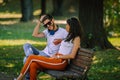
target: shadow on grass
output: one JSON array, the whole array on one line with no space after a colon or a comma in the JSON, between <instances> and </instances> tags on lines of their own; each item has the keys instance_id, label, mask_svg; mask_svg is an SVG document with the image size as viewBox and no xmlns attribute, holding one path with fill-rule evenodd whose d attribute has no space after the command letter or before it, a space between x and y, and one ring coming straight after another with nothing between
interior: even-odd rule
<instances>
[{"instance_id":1,"label":"shadow on grass","mask_svg":"<svg viewBox=\"0 0 120 80\"><path fill-rule=\"evenodd\" d=\"M118 80L120 78L119 74L120 76L120 51L116 50L109 49L109 50L100 51L96 51L93 61L93 63L89 72L88 73L89 79L92 80ZM9 45L7 46L0 46L0 73L1 71L0 75L3 74L6 76L4 77L8 76L8 79L1 79L4 80L11 80L10 78L11 76L13 80L14 77L17 77L20 72L21 69L23 65L23 61L24 53L22 46L24 45L15 45L13 46ZM42 45L34 44L35 47L41 50L46 46L44 45ZM44 74L40 74L40 76L45 76L43 77L49 76ZM45 80L49 80L51 79L47 79Z\"/></svg>"},{"instance_id":2,"label":"shadow on grass","mask_svg":"<svg viewBox=\"0 0 120 80\"><path fill-rule=\"evenodd\" d=\"M23 45L16 46L18 45L14 46L0 46L0 76L2 74L6 75L2 78L4 78L8 77L8 79L1 79L4 80L11 80L11 77L13 80L14 77L18 77L17 76L20 72L21 69L23 65L23 61L24 53L22 46ZM43 44L40 48L40 45L34 45L35 47L41 50L46 46L44 45Z\"/></svg>"},{"instance_id":3,"label":"shadow on grass","mask_svg":"<svg viewBox=\"0 0 120 80\"><path fill-rule=\"evenodd\" d=\"M120 51L116 50L108 49L110 50L101 51L97 51L95 54L95 55L92 66L89 72L89 74L90 80L116 80L120 79Z\"/></svg>"}]
</instances>

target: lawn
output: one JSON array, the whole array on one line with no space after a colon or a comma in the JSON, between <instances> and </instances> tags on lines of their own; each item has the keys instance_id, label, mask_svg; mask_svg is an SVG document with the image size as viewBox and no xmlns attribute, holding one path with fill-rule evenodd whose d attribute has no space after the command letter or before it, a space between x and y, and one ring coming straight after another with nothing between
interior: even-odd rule
<instances>
[{"instance_id":1,"label":"lawn","mask_svg":"<svg viewBox=\"0 0 120 80\"><path fill-rule=\"evenodd\" d=\"M17 6L20 5L19 0L14 0L16 1L10 2L7 4L0 5L1 9L0 7L0 80L13 80L13 78L18 76L23 65L23 56L24 58L23 44L28 43L30 43L37 48L41 50L45 47L46 43L46 39L43 39L35 38L31 36L33 29L36 24L36 23L31 21L26 23L19 22L20 16L21 18L20 10L20 6ZM99 50L95 51L95 54L93 59L93 63L90 70L88 74L90 80L120 80L120 50L110 49L106 49L108 50ZM109 40L115 47L120 48L120 37L110 37ZM40 73L42 74L39 74L39 78L42 78L39 80L53 80L50 76L44 73ZM34 3L34 5L39 5L39 6L34 6L34 15L38 15L40 13L39 4L39 0L38 1L37 3ZM64 27L64 25L60 25L63 27ZM58 17L59 19L62 17ZM11 1L13 0L8 0ZM43 27L42 30L44 29ZM18 5L16 5L17 3Z\"/></svg>"},{"instance_id":2,"label":"lawn","mask_svg":"<svg viewBox=\"0 0 120 80\"><path fill-rule=\"evenodd\" d=\"M12 78L17 76L19 74L21 67L22 69L23 64L23 60L24 54L23 47L22 47L25 42L30 43L36 47L41 50L45 47L46 43L46 39L42 39L34 38L31 36L33 29L36 23L32 22L27 22L29 23L18 23L10 25L0 25L0 70L1 74L4 74ZM95 52L95 55L93 59L93 63L91 68L88 74L90 80L116 80L120 79L120 52L119 50L111 49L107 49L109 50L105 50L99 51L99 50ZM117 38L109 38L109 40L114 46L119 47L120 47L120 39L119 37ZM44 80L51 80L51 78L47 75L43 73L39 75L43 77L41 78ZM42 30L44 29L43 27Z\"/></svg>"}]
</instances>

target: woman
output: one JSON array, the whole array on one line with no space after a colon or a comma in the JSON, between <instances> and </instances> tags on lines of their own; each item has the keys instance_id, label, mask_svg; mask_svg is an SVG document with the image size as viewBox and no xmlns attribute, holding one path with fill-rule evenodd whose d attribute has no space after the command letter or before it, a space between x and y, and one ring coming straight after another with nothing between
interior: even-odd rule
<instances>
[{"instance_id":1,"label":"woman","mask_svg":"<svg viewBox=\"0 0 120 80\"><path fill-rule=\"evenodd\" d=\"M46 57L33 55L29 56L25 64L22 69L20 74L17 79L17 80L21 80L24 76L28 70L30 73L30 80L36 80L37 74L37 70L53 69L56 70L64 70L68 63L68 59L72 59L75 58L77 51L80 47L80 42L82 35L82 28L78 19L74 17L71 18L67 20L66 30L68 33L68 34L65 40L62 41L61 44L60 48L58 52L59 53L57 53L51 57L50 58Z\"/></svg>"}]
</instances>

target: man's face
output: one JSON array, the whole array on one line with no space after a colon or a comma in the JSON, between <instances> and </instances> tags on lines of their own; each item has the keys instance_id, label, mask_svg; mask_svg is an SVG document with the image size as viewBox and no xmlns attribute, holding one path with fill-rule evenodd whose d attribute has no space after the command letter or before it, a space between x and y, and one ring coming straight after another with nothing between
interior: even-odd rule
<instances>
[{"instance_id":1,"label":"man's face","mask_svg":"<svg viewBox=\"0 0 120 80\"><path fill-rule=\"evenodd\" d=\"M53 30L54 25L53 18L52 20L46 19L43 23L45 28L48 28L49 30Z\"/></svg>"}]
</instances>

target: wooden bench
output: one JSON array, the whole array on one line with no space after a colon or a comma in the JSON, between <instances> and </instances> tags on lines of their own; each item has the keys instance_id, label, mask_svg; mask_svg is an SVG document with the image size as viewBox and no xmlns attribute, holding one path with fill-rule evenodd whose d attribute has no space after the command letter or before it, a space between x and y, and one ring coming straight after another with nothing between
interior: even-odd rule
<instances>
[{"instance_id":1,"label":"wooden bench","mask_svg":"<svg viewBox=\"0 0 120 80\"><path fill-rule=\"evenodd\" d=\"M70 61L70 65L69 63L66 69L67 70L62 71L52 70L47 70L44 72L52 76L53 78L54 76L56 80L65 80L63 79L70 80L74 80L72 79L79 80L88 80L87 74L90 68L90 66L92 62L93 55L93 51L86 49L83 48L79 49L77 53L76 58Z\"/></svg>"}]
</instances>

